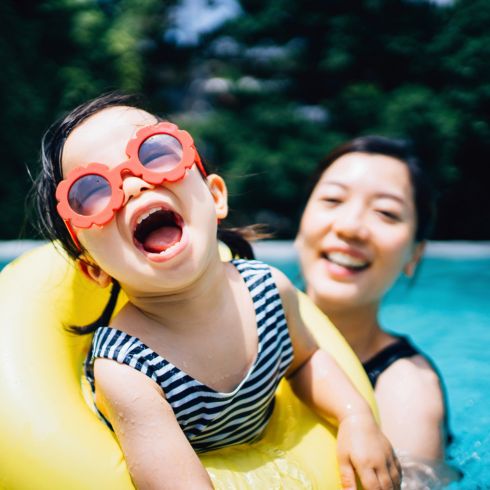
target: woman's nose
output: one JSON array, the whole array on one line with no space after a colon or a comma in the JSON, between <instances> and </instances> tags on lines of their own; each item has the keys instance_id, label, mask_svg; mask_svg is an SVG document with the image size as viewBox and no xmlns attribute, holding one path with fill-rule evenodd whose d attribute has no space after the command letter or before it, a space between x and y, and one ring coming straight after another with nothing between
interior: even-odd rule
<instances>
[{"instance_id":1,"label":"woman's nose","mask_svg":"<svg viewBox=\"0 0 490 490\"><path fill-rule=\"evenodd\" d=\"M337 215L334 221L333 226L334 231L339 237L354 240L359 240L364 241L368 239L369 235L369 230L365 220L365 213L361 206L357 207L347 207Z\"/></svg>"},{"instance_id":2,"label":"woman's nose","mask_svg":"<svg viewBox=\"0 0 490 490\"><path fill-rule=\"evenodd\" d=\"M139 196L144 190L154 189L155 186L146 182L140 178L130 175L124 177L122 188L125 196L124 201L124 206L128 202L130 198Z\"/></svg>"}]
</instances>

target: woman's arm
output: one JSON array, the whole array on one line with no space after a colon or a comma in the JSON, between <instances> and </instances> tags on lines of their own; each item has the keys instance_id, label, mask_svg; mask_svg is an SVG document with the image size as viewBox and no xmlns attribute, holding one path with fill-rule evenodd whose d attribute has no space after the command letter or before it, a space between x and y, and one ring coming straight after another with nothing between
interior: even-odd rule
<instances>
[{"instance_id":1,"label":"woman's arm","mask_svg":"<svg viewBox=\"0 0 490 490\"><path fill-rule=\"evenodd\" d=\"M365 489L390 489L399 488L401 475L398 462L388 441L381 432L376 423L368 405L333 358L326 352L318 349L313 338L304 324L300 314L296 290L282 273L273 269L273 275L281 295L288 323L288 327L294 351L294 361L287 374L295 394L326 420L339 424L337 453L342 485L344 489L356 489L355 472Z\"/></svg>"},{"instance_id":2,"label":"woman's arm","mask_svg":"<svg viewBox=\"0 0 490 490\"><path fill-rule=\"evenodd\" d=\"M133 482L138 490L187 489L213 489L210 478L182 431L169 404L166 400L162 391L152 380L142 373L128 366L106 359L96 359L94 366L96 385L96 402L99 409L112 424L124 454Z\"/></svg>"},{"instance_id":3,"label":"woman's arm","mask_svg":"<svg viewBox=\"0 0 490 490\"><path fill-rule=\"evenodd\" d=\"M432 460L444 458L444 401L438 377L427 362L420 356L407 359L401 359L394 363L380 376L376 385L375 394L380 413L383 431L396 449L416 458Z\"/></svg>"}]
</instances>

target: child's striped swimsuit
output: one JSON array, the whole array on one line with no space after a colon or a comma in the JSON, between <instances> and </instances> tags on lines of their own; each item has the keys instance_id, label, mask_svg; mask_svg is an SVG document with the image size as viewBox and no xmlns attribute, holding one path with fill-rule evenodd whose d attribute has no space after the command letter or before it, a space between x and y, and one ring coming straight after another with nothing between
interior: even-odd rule
<instances>
[{"instance_id":1,"label":"child's striped swimsuit","mask_svg":"<svg viewBox=\"0 0 490 490\"><path fill-rule=\"evenodd\" d=\"M94 393L93 364L95 358L108 358L135 368L154 380L162 389L184 433L195 450L201 452L235 444L251 442L260 436L268 422L273 410L275 392L278 384L292 362L293 352L282 304L276 284L273 280L269 266L258 261L232 260L232 262L240 273L251 294L255 310L258 330L258 351L256 359L246 376L231 393L218 392L194 379L149 348L138 339L112 327L101 327L96 331L86 363L86 374Z\"/></svg>"}]
</instances>

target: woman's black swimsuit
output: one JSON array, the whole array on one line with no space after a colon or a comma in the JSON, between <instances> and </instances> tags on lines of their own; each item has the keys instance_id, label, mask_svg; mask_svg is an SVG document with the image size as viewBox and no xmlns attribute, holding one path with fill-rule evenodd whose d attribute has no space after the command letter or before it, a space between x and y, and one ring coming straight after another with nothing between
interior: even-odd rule
<instances>
[{"instance_id":1,"label":"woman's black swimsuit","mask_svg":"<svg viewBox=\"0 0 490 490\"><path fill-rule=\"evenodd\" d=\"M365 370L373 387L374 388L380 375L395 362L400 359L407 358L417 355L422 355L410 342L407 337L401 336L397 336L397 340L383 349L363 364Z\"/></svg>"},{"instance_id":2,"label":"woman's black swimsuit","mask_svg":"<svg viewBox=\"0 0 490 490\"><path fill-rule=\"evenodd\" d=\"M394 363L400 359L409 358L419 354L426 360L437 375L439 380L443 395L445 410L444 423L444 427L446 435L446 445L450 444L453 438L452 434L450 433L448 421L448 407L446 390L441 376L433 361L420 351L411 343L407 337L397 335L397 340L383 349L367 361L362 364L373 387L375 387L379 377L382 373Z\"/></svg>"}]
</instances>

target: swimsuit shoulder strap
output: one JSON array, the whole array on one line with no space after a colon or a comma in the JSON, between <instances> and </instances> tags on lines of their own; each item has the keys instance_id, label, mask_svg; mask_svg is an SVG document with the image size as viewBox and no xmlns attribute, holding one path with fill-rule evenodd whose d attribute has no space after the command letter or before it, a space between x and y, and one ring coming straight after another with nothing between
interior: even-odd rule
<instances>
[{"instance_id":1,"label":"swimsuit shoulder strap","mask_svg":"<svg viewBox=\"0 0 490 490\"><path fill-rule=\"evenodd\" d=\"M446 439L446 447L452 442L453 436L449 427L449 420L447 396L446 388L442 377L437 367L431 359L416 348L406 336L397 336L397 340L383 349L369 360L362 364L374 389L380 375L395 362L400 359L407 358L417 355L421 355L429 363L431 367L438 376L444 401L445 412L444 413L444 427Z\"/></svg>"},{"instance_id":2,"label":"swimsuit shoulder strap","mask_svg":"<svg viewBox=\"0 0 490 490\"><path fill-rule=\"evenodd\" d=\"M420 355L420 353L405 336L400 336L395 342L389 345L376 354L370 359L362 364L374 389L380 375L395 362L403 358L408 358L416 355Z\"/></svg>"}]
</instances>

